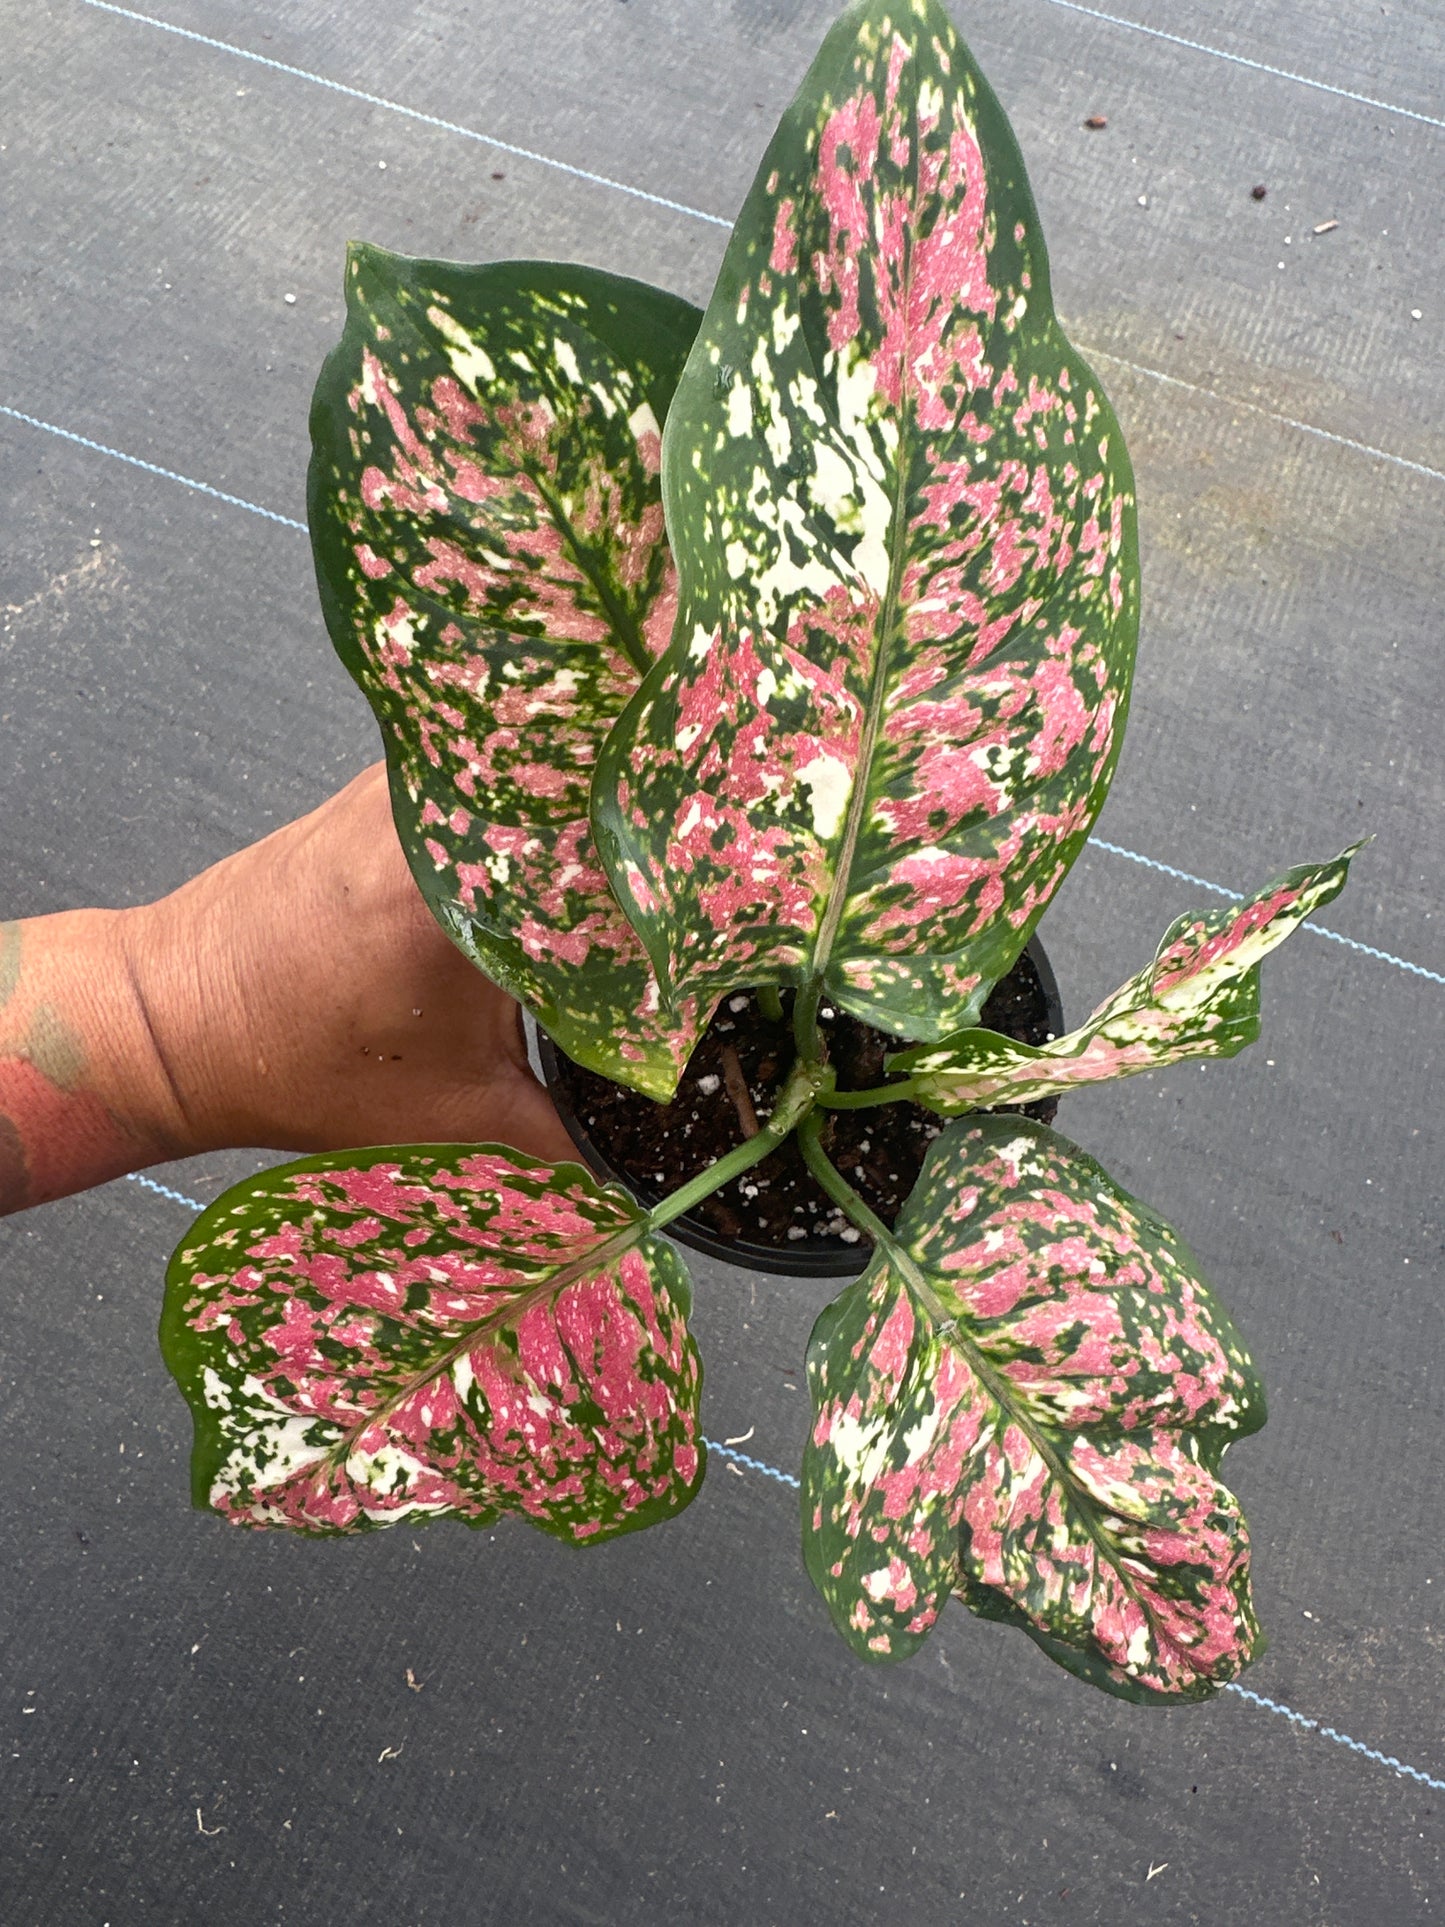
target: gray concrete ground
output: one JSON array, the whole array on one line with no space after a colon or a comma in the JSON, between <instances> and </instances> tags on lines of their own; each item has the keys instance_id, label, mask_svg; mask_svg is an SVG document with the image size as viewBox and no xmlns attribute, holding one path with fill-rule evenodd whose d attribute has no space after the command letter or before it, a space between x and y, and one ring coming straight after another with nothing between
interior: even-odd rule
<instances>
[{"instance_id":1,"label":"gray concrete ground","mask_svg":"<svg viewBox=\"0 0 1445 1927\"><path fill-rule=\"evenodd\" d=\"M0 1225L4 1302L3 1870L6 1927L112 1923L737 1922L1422 1922L1440 1902L1445 1594L1438 1083L1443 996L1440 573L1445 477L1442 28L1431 0L1126 0L1134 27L1049 0L960 0L955 13L1014 119L1045 219L1064 322L1107 380L1139 471L1147 614L1131 733L1101 838L1236 889L1376 832L1331 927L1432 975L1305 933L1267 970L1265 1040L1243 1059L1071 1099L1061 1123L1184 1230L1254 1345L1271 1390L1271 1425L1230 1463L1252 1519L1259 1596L1274 1642L1247 1687L1397 1762L1382 1762L1243 1696L1153 1715L1092 1697L1011 1633L957 1616L905 1667L863 1670L828 1632L797 1555L794 1494L718 1457L698 1504L666 1530L575 1558L519 1527L478 1538L449 1527L324 1546L237 1535L187 1509L188 1419L154 1345L163 1263L189 1212L133 1182ZM542 254L596 261L705 299L726 230L78 0L0 0L0 404L299 519L310 383L338 329L344 240L468 258ZM140 901L318 800L375 752L371 721L325 644L302 533L0 415L0 910ZM166 21L726 218L831 14L830 0L297 1L288 7L165 0ZM709 1434L792 1469L805 1425L799 1356L822 1290L697 1267ZM1084 856L1043 932L1075 1014L1138 963L1197 888L1097 847ZM157 1175L201 1199L259 1160L237 1156Z\"/></svg>"}]
</instances>

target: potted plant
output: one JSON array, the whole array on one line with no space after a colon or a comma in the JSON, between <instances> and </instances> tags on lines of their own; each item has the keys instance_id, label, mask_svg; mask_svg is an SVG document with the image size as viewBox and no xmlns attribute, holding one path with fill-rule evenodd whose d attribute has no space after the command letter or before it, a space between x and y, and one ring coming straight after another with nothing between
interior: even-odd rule
<instances>
[{"instance_id":1,"label":"potted plant","mask_svg":"<svg viewBox=\"0 0 1445 1927\"><path fill-rule=\"evenodd\" d=\"M493 1145L398 1145L298 1160L232 1189L198 1219L171 1263L162 1345L195 1413L194 1496L233 1522L329 1534L447 1515L479 1527L511 1512L578 1546L672 1517L704 1476L688 1274L667 1229L790 1158L793 1204L769 1229L781 1254L821 1233L830 1269L855 1273L817 1319L807 1358L813 1417L801 1476L804 1558L840 1632L864 1658L900 1658L924 1639L949 1597L1020 1626L1055 1660L1106 1691L1146 1703L1208 1697L1259 1650L1242 1513L1218 1474L1226 1446L1264 1423L1263 1393L1242 1343L1177 1234L1036 1114L1073 1085L1241 1049L1259 1030L1259 960L1344 883L1350 856L1290 871L1243 904L1176 921L1149 962L1071 1033L1046 1003L1005 1034L998 986L1048 988L1031 935L1100 810L1123 740L1139 612L1133 485L1122 437L1100 386L1055 321L1039 223L1008 122L936 0L860 0L834 26L762 159L707 309L596 270L527 261L468 268L351 249L345 332L316 389L309 510L321 597L332 639L380 720L398 830L422 893L450 937L536 1019L573 1126L585 1133L587 1077L620 1105L608 1157L634 1160L630 1188ZM646 1171L681 1085L688 1119L724 1118L725 1136ZM881 1178L857 1149L870 1128L899 1152Z\"/></svg>"}]
</instances>

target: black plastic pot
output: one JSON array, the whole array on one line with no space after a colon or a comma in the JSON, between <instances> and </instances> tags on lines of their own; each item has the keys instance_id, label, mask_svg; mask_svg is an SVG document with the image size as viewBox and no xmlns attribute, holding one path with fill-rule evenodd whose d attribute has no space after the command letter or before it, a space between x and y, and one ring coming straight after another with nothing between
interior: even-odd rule
<instances>
[{"instance_id":1,"label":"black plastic pot","mask_svg":"<svg viewBox=\"0 0 1445 1927\"><path fill-rule=\"evenodd\" d=\"M727 1239L686 1214L668 1226L665 1235L707 1255L755 1272L804 1277L842 1277L860 1274L872 1255L866 1236L853 1246L838 1239L810 1239L806 1247L782 1247L760 1244L744 1238ZM528 1029L534 1065L541 1075L563 1123L586 1164L603 1181L619 1184L647 1208L659 1202L665 1194L622 1174L594 1144L573 1109L559 1069L565 1057L553 1040L529 1020ZM1056 1036L1063 1033L1062 1005L1054 973L1037 935L1025 949L1036 970L1045 1001L1049 1030Z\"/></svg>"}]
</instances>

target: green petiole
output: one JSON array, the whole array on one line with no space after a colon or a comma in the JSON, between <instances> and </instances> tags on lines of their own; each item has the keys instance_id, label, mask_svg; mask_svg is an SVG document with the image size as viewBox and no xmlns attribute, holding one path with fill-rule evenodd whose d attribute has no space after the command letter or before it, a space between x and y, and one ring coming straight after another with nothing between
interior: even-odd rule
<instances>
[{"instance_id":1,"label":"green petiole","mask_svg":"<svg viewBox=\"0 0 1445 1927\"><path fill-rule=\"evenodd\" d=\"M808 1168L826 1194L837 1204L857 1227L886 1248L892 1248L894 1241L888 1228L834 1166L821 1146L821 1119L814 1110L802 1118L798 1127L799 1145Z\"/></svg>"},{"instance_id":2,"label":"green petiole","mask_svg":"<svg viewBox=\"0 0 1445 1927\"><path fill-rule=\"evenodd\" d=\"M756 995L760 1011L765 1018L774 1023L781 1023L785 1017L779 987L772 985L757 987Z\"/></svg>"},{"instance_id":3,"label":"green petiole","mask_svg":"<svg viewBox=\"0 0 1445 1927\"><path fill-rule=\"evenodd\" d=\"M801 1064L820 1066L826 1061L826 1047L818 1027L818 1013L822 996L822 979L814 976L795 995L793 1010L793 1029Z\"/></svg>"},{"instance_id":4,"label":"green petiole","mask_svg":"<svg viewBox=\"0 0 1445 1927\"><path fill-rule=\"evenodd\" d=\"M797 1063L768 1118L754 1135L655 1206L649 1216L649 1229L659 1231L776 1149L813 1108L821 1091L831 1085L832 1072L825 1065Z\"/></svg>"},{"instance_id":5,"label":"green petiole","mask_svg":"<svg viewBox=\"0 0 1445 1927\"><path fill-rule=\"evenodd\" d=\"M913 1099L918 1087L918 1079L905 1077L890 1084L857 1091L832 1091L819 1098L819 1103L828 1110L850 1110L874 1107Z\"/></svg>"}]
</instances>

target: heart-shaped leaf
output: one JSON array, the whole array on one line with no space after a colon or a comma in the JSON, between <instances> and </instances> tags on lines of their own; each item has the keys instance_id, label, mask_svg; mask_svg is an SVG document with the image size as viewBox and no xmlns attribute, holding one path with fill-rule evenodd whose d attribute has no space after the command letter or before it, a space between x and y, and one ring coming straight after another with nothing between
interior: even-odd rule
<instances>
[{"instance_id":1,"label":"heart-shaped leaf","mask_svg":"<svg viewBox=\"0 0 1445 1927\"><path fill-rule=\"evenodd\" d=\"M661 424L699 319L691 305L640 284L584 268L517 262L468 269L354 246L348 259L346 331L319 379L312 415L311 530L323 605L335 648L371 702L383 730L398 832L423 894L448 934L491 976L527 1004L568 1053L597 1071L660 1096L670 1095L699 1026L691 1005L661 1021L653 969L596 860L588 818L588 790L600 742L671 635L676 581L665 537L659 477Z\"/></svg>"},{"instance_id":2,"label":"heart-shaped leaf","mask_svg":"<svg viewBox=\"0 0 1445 1927\"><path fill-rule=\"evenodd\" d=\"M932 1042L975 1020L988 987L1007 971L1087 835L1115 767L1127 705L1139 606L1132 478L1121 434L1095 377L1064 339L1052 311L1045 249L1016 143L1000 107L936 0L866 0L836 24L776 133L739 220L664 431L664 500L680 581L675 641L608 739L593 790L598 846L670 996L706 995L734 982L822 982L829 996L882 1030Z\"/></svg>"},{"instance_id":3,"label":"heart-shaped leaf","mask_svg":"<svg viewBox=\"0 0 1445 1927\"><path fill-rule=\"evenodd\" d=\"M937 1138L892 1237L884 1233L869 1269L819 1317L807 1359L814 1417L803 1469L805 1558L841 1632L864 1657L899 1658L920 1644L954 1586L993 1616L1016 1616L1083 1678L1143 1695L1203 1698L1240 1671L1261 1642L1248 1587L1248 1536L1237 1502L1216 1476L1224 1447L1264 1423L1264 1395L1239 1338L1175 1233L1066 1140L1027 1118L993 1117L952 1126Z\"/></svg>"},{"instance_id":4,"label":"heart-shaped leaf","mask_svg":"<svg viewBox=\"0 0 1445 1927\"><path fill-rule=\"evenodd\" d=\"M602 1189L578 1165L548 1166L501 1147L444 1145L380 1149L303 1159L238 1185L207 1209L172 1258L162 1330L163 1353L194 1410L193 1497L236 1523L333 1533L452 1515L475 1527L512 1512L571 1544L595 1542L669 1517L687 1505L704 1475L698 1415L702 1368L685 1324L691 1292L682 1262L619 1189Z\"/></svg>"},{"instance_id":5,"label":"heart-shaped leaf","mask_svg":"<svg viewBox=\"0 0 1445 1927\"><path fill-rule=\"evenodd\" d=\"M1292 868L1244 903L1208 913L1182 916L1167 931L1152 963L1108 997L1079 1029L1037 1049L989 1030L968 1030L935 1046L923 1046L891 1057L886 1068L909 1076L907 1095L945 1114L1033 1101L1078 1086L1132 1075L1192 1058L1233 1056L1259 1036L1260 962L1308 916L1342 890L1357 844L1330 863Z\"/></svg>"}]
</instances>

